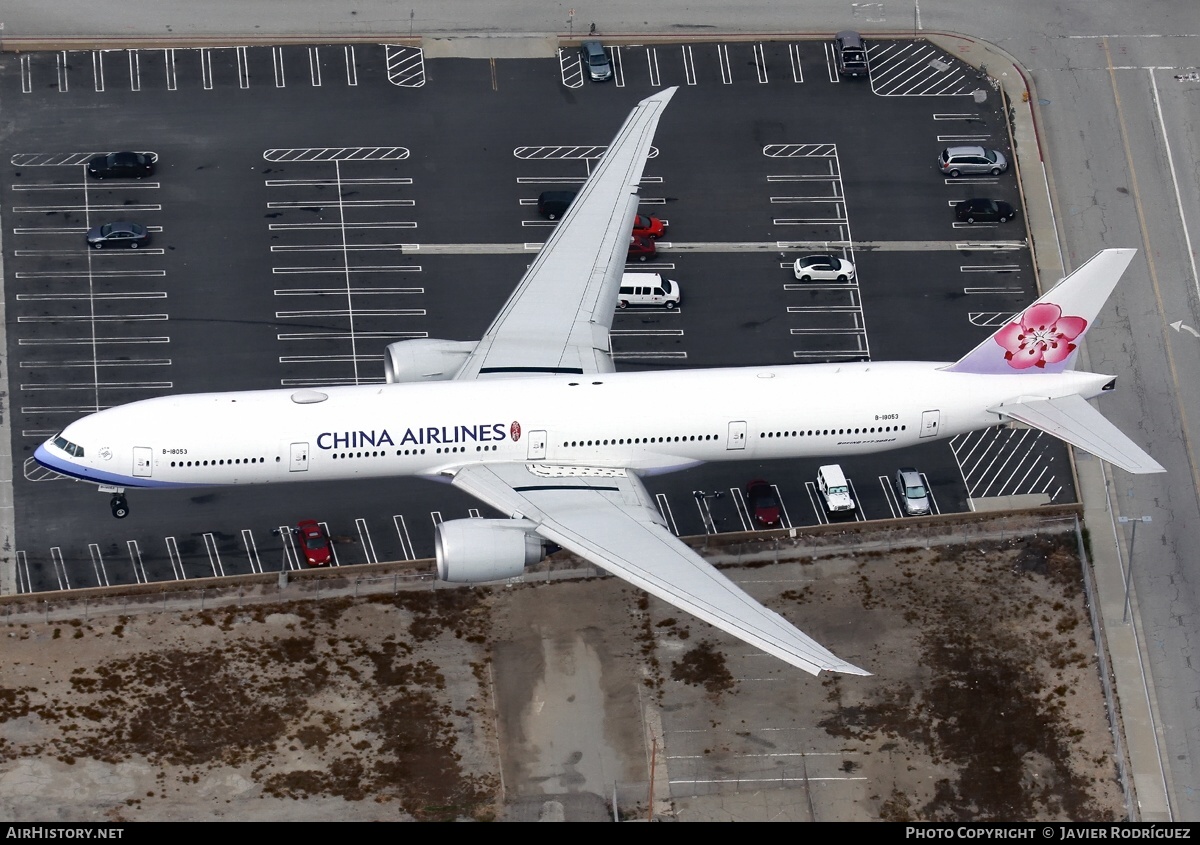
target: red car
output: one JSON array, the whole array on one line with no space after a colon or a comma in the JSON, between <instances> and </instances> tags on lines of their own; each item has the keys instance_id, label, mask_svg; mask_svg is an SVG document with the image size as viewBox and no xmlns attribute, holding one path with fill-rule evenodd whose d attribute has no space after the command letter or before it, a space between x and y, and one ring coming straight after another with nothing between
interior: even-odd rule
<instances>
[{"instance_id":1,"label":"red car","mask_svg":"<svg viewBox=\"0 0 1200 845\"><path fill-rule=\"evenodd\" d=\"M306 560L309 566L318 567L329 565L332 559L332 551L329 537L322 527L314 520L303 520L298 522L295 531L300 538Z\"/></svg>"},{"instance_id":2,"label":"red car","mask_svg":"<svg viewBox=\"0 0 1200 845\"><path fill-rule=\"evenodd\" d=\"M649 216L638 214L635 218L633 229L633 236L638 237L656 239L664 235L666 227L663 221L654 216Z\"/></svg>"},{"instance_id":3,"label":"red car","mask_svg":"<svg viewBox=\"0 0 1200 845\"><path fill-rule=\"evenodd\" d=\"M746 493L747 505L756 527L771 528L779 527L781 519L781 509L779 501L771 484L761 479L756 479L748 483Z\"/></svg>"},{"instance_id":4,"label":"red car","mask_svg":"<svg viewBox=\"0 0 1200 845\"><path fill-rule=\"evenodd\" d=\"M631 260L635 259L642 261L655 257L656 253L656 247L654 241L649 238L636 236L631 236L631 240L628 252L628 258Z\"/></svg>"}]
</instances>

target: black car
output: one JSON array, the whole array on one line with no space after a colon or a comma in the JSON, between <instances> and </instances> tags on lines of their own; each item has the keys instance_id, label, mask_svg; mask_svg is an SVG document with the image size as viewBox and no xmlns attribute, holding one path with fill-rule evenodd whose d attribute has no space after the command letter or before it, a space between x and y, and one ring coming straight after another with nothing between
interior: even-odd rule
<instances>
[{"instance_id":1,"label":"black car","mask_svg":"<svg viewBox=\"0 0 1200 845\"><path fill-rule=\"evenodd\" d=\"M90 159L87 166L88 174L95 178L140 178L152 175L155 171L156 157L151 154L131 151L120 151L97 156Z\"/></svg>"},{"instance_id":2,"label":"black car","mask_svg":"<svg viewBox=\"0 0 1200 845\"><path fill-rule=\"evenodd\" d=\"M1006 222L1016 216L1013 206L1006 202L985 198L973 198L957 203L956 208L956 218L967 223L984 222Z\"/></svg>"},{"instance_id":3,"label":"black car","mask_svg":"<svg viewBox=\"0 0 1200 845\"><path fill-rule=\"evenodd\" d=\"M114 247L137 248L149 242L149 233L143 225L129 222L113 222L92 227L87 233L87 242L92 248Z\"/></svg>"},{"instance_id":4,"label":"black car","mask_svg":"<svg viewBox=\"0 0 1200 845\"><path fill-rule=\"evenodd\" d=\"M539 215L548 219L553 220L563 217L576 195L575 191L546 191L539 195L537 207Z\"/></svg>"}]
</instances>

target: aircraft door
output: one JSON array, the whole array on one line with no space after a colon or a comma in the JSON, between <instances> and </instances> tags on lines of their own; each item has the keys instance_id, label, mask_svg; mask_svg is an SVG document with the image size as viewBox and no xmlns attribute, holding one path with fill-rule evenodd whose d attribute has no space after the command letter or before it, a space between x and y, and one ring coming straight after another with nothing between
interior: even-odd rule
<instances>
[{"instance_id":1,"label":"aircraft door","mask_svg":"<svg viewBox=\"0 0 1200 845\"><path fill-rule=\"evenodd\" d=\"M543 430L538 431L530 431L528 437L528 459L533 460L540 460L546 458L547 448L547 433Z\"/></svg>"},{"instance_id":2,"label":"aircraft door","mask_svg":"<svg viewBox=\"0 0 1200 845\"><path fill-rule=\"evenodd\" d=\"M308 467L309 445L306 441L299 443L292 443L290 447L290 453L289 472L300 472L307 471Z\"/></svg>"},{"instance_id":3,"label":"aircraft door","mask_svg":"<svg viewBox=\"0 0 1200 845\"><path fill-rule=\"evenodd\" d=\"M940 422L940 410L928 410L923 412L920 434L921 438L933 437L937 436Z\"/></svg>"},{"instance_id":4,"label":"aircraft door","mask_svg":"<svg viewBox=\"0 0 1200 845\"><path fill-rule=\"evenodd\" d=\"M726 450L741 450L745 449L747 430L747 423L744 421L731 421L728 425L727 443Z\"/></svg>"},{"instance_id":5,"label":"aircraft door","mask_svg":"<svg viewBox=\"0 0 1200 845\"><path fill-rule=\"evenodd\" d=\"M133 452L133 475L136 477L150 477L152 474L153 457L151 447L134 447Z\"/></svg>"}]
</instances>

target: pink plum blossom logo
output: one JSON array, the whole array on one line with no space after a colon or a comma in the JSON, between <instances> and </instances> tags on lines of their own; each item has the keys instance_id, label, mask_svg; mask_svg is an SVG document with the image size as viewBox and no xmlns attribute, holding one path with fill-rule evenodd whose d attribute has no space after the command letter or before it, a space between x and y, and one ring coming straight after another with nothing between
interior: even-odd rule
<instances>
[{"instance_id":1,"label":"pink plum blossom logo","mask_svg":"<svg viewBox=\"0 0 1200 845\"><path fill-rule=\"evenodd\" d=\"M994 335L996 342L1005 349L1005 359L1011 367L1022 370L1032 367L1042 368L1064 362L1078 347L1073 341L1084 332L1088 322L1082 317L1063 316L1060 307L1052 303L1045 302L1034 305Z\"/></svg>"},{"instance_id":2,"label":"pink plum blossom logo","mask_svg":"<svg viewBox=\"0 0 1200 845\"><path fill-rule=\"evenodd\" d=\"M521 434L521 427L518 421L514 421L510 427L510 436L513 442L519 441Z\"/></svg>"}]
</instances>

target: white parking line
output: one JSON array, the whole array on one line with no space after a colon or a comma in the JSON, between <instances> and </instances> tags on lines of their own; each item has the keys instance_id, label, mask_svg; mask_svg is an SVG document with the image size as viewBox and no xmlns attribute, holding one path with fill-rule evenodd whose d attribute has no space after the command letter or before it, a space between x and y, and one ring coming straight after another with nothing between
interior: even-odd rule
<instances>
[{"instance_id":1,"label":"white parking line","mask_svg":"<svg viewBox=\"0 0 1200 845\"><path fill-rule=\"evenodd\" d=\"M89 557L91 561L98 586L102 586L106 587L110 585L106 569L104 566L102 556L99 545L95 543L88 543L88 549Z\"/></svg>"},{"instance_id":2,"label":"white parking line","mask_svg":"<svg viewBox=\"0 0 1200 845\"><path fill-rule=\"evenodd\" d=\"M208 556L210 564L216 577L224 577L226 573L223 568L216 539L214 534L210 532L205 532L202 536L204 546Z\"/></svg>"},{"instance_id":3,"label":"white parking line","mask_svg":"<svg viewBox=\"0 0 1200 845\"><path fill-rule=\"evenodd\" d=\"M367 563L378 563L378 558L375 551L366 520L358 517L355 521L361 547L364 551Z\"/></svg>"},{"instance_id":4,"label":"white parking line","mask_svg":"<svg viewBox=\"0 0 1200 845\"><path fill-rule=\"evenodd\" d=\"M401 550L405 560L416 560L415 551L403 515L392 515L393 523L401 546Z\"/></svg>"},{"instance_id":5,"label":"white parking line","mask_svg":"<svg viewBox=\"0 0 1200 845\"><path fill-rule=\"evenodd\" d=\"M240 531L243 547L246 551L249 565L252 573L262 573L263 569L252 530L246 529Z\"/></svg>"},{"instance_id":6,"label":"white parking line","mask_svg":"<svg viewBox=\"0 0 1200 845\"><path fill-rule=\"evenodd\" d=\"M140 546L136 540L127 540L127 548L135 578L138 583L149 583L141 553Z\"/></svg>"}]
</instances>

